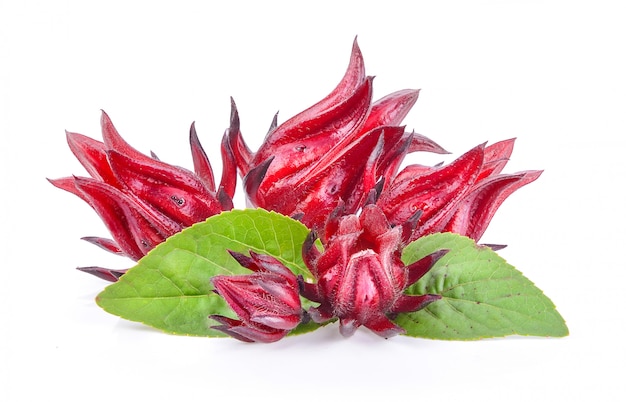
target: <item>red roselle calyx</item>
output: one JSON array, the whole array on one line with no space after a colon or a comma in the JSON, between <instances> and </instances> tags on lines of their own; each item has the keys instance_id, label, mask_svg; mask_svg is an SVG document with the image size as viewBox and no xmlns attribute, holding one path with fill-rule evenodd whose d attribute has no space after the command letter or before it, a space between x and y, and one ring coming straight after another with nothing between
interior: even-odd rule
<instances>
[{"instance_id":1,"label":"red roselle calyx","mask_svg":"<svg viewBox=\"0 0 626 402\"><path fill-rule=\"evenodd\" d=\"M341 206L328 220L322 240L324 251L320 252L315 245L315 236L313 231L303 246L303 256L306 264L315 279L315 283L301 282L302 296L321 304L308 312L315 322L322 323L336 317L340 322L340 332L345 336L351 336L359 326L364 326L381 336L386 338L406 332L389 319L400 313L416 311L441 298L439 295L429 294L416 296L404 294L405 288L420 279L447 251L443 250L427 256L406 267L401 260L401 252L413 232L417 216L409 220L402 226L391 226L381 209L375 205L366 205L359 215L342 215Z\"/></svg>"},{"instance_id":2,"label":"red roselle calyx","mask_svg":"<svg viewBox=\"0 0 626 402\"><path fill-rule=\"evenodd\" d=\"M417 165L409 165L394 177L392 182L381 194L377 202L393 225L405 223L417 210L422 211L417 227L410 239L411 241L428 234L440 232L453 232L467 236L477 241L481 238L498 208L507 197L519 188L537 179L542 171L526 171L513 174L505 174L501 173L513 149L514 138L487 146L479 145L446 166L428 167Z\"/></svg>"},{"instance_id":3,"label":"red roselle calyx","mask_svg":"<svg viewBox=\"0 0 626 402\"><path fill-rule=\"evenodd\" d=\"M328 215L342 202L345 214L353 214L370 201L371 190L376 187L379 205L392 224L402 224L420 209L423 213L411 240L427 234L445 231L455 232L479 240L499 206L514 191L538 178L542 171L526 171L513 174L500 174L513 150L513 139L486 146L481 144L448 165L432 167L411 164L398 173L399 168L407 154L418 151L448 153L443 148L422 135L406 131L400 124L417 100L420 91L410 89L398 91L372 102L373 78L366 76L362 55L355 40L346 73L335 89L324 99L280 125L274 120L264 142L255 153L247 147L240 130L238 111L233 101L228 140L250 204L291 216L297 216L307 227L317 230L322 228Z\"/></svg>"},{"instance_id":4,"label":"red roselle calyx","mask_svg":"<svg viewBox=\"0 0 626 402\"><path fill-rule=\"evenodd\" d=\"M250 251L250 257L231 251L231 255L243 266L253 271L253 274L233 276L214 276L211 281L215 288L215 292L222 296L241 320L237 320L219 315L209 316L218 322L222 325L212 327L240 340L248 342L273 342L281 339L301 322L303 315L299 295L299 286L296 276L280 262L271 256L263 255Z\"/></svg>"},{"instance_id":5,"label":"red roselle calyx","mask_svg":"<svg viewBox=\"0 0 626 402\"><path fill-rule=\"evenodd\" d=\"M190 141L195 173L142 154L123 140L113 125L107 114L103 112L101 120L103 143L78 133L66 132L69 147L91 177L78 177L74 176L50 180L53 185L76 195L88 203L99 215L111 233L112 239L96 237L85 237L84 239L109 251L138 260L154 247L182 229L218 213L233 208L232 200L236 183L236 170L228 142L222 141L223 172L220 185L216 188L210 163L198 139L194 125L190 129ZM107 280L116 281L123 272L97 267L80 268Z\"/></svg>"},{"instance_id":6,"label":"red roselle calyx","mask_svg":"<svg viewBox=\"0 0 626 402\"><path fill-rule=\"evenodd\" d=\"M243 179L244 188L250 204L291 216L302 216L302 222L314 230L323 226L326 218L342 199L346 213L354 213L366 203L370 190L382 179L388 183L407 153L421 150L442 153L447 151L420 134L407 132L399 125L419 97L419 90L402 90L373 102L373 77L366 76L361 52L355 40L349 65L343 79L327 97L279 126L274 121L261 147L254 153L248 148L240 132L238 112L233 102L229 138L238 169Z\"/></svg>"}]
</instances>

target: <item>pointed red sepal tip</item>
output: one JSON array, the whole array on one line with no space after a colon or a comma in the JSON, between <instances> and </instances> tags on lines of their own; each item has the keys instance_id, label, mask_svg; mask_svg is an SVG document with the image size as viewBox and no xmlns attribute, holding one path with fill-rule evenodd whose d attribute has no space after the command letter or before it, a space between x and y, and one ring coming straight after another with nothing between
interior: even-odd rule
<instances>
[{"instance_id":1,"label":"pointed red sepal tip","mask_svg":"<svg viewBox=\"0 0 626 402\"><path fill-rule=\"evenodd\" d=\"M401 243L403 247L409 244L416 228L419 220L423 212L422 210L417 210L412 216L401 225Z\"/></svg>"},{"instance_id":2,"label":"pointed red sepal tip","mask_svg":"<svg viewBox=\"0 0 626 402\"><path fill-rule=\"evenodd\" d=\"M73 194L77 196L86 202L89 202L88 199L75 185L76 177L72 176L73 177L66 177L55 179L51 179L47 178L46 180L56 187L63 190Z\"/></svg>"},{"instance_id":3,"label":"pointed red sepal tip","mask_svg":"<svg viewBox=\"0 0 626 402\"><path fill-rule=\"evenodd\" d=\"M484 150L484 144L480 144L467 152L448 165L428 170L423 174L412 177L401 172L381 196L378 203L393 224L400 224L409 219L418 210L424 211L410 241L429 233L442 231L449 219L465 196L470 193L478 175L483 162Z\"/></svg>"},{"instance_id":4,"label":"pointed red sepal tip","mask_svg":"<svg viewBox=\"0 0 626 402\"><path fill-rule=\"evenodd\" d=\"M428 152L438 154L450 154L450 152L429 138L421 134L413 132L411 142L407 153L420 152Z\"/></svg>"},{"instance_id":5,"label":"pointed red sepal tip","mask_svg":"<svg viewBox=\"0 0 626 402\"><path fill-rule=\"evenodd\" d=\"M223 325L216 326L212 326L209 328L222 332L227 335L243 342L252 343L256 341L247 337L241 335L236 332L230 329L241 324L241 321L235 320L224 316L218 315L210 315L208 318L218 322Z\"/></svg>"},{"instance_id":6,"label":"pointed red sepal tip","mask_svg":"<svg viewBox=\"0 0 626 402\"><path fill-rule=\"evenodd\" d=\"M132 259L138 260L154 247L179 230L173 230L167 226L163 226L154 218L153 214L118 189L93 179L83 178L75 178L75 186L83 195L85 199L99 215L107 227L117 245Z\"/></svg>"},{"instance_id":7,"label":"pointed red sepal tip","mask_svg":"<svg viewBox=\"0 0 626 402\"><path fill-rule=\"evenodd\" d=\"M115 254L122 255L126 255L125 253L118 245L114 240L98 237L91 236L87 237L82 237L81 239L97 246L105 250Z\"/></svg>"},{"instance_id":8,"label":"pointed red sepal tip","mask_svg":"<svg viewBox=\"0 0 626 402\"><path fill-rule=\"evenodd\" d=\"M123 275L128 271L126 270L118 270L99 267L91 266L89 267L78 267L77 270L87 273L91 274L97 277L111 282L115 282Z\"/></svg>"},{"instance_id":9,"label":"pointed red sepal tip","mask_svg":"<svg viewBox=\"0 0 626 402\"><path fill-rule=\"evenodd\" d=\"M248 172L243 179L243 185L249 200L253 206L263 206L264 203L260 202L261 200L259 195L258 190L262 182L266 175L268 170L274 159L274 157L271 157L265 161L252 169L248 171Z\"/></svg>"},{"instance_id":10,"label":"pointed red sepal tip","mask_svg":"<svg viewBox=\"0 0 626 402\"><path fill-rule=\"evenodd\" d=\"M148 157L141 153L127 143L121 136L113 124L107 113L103 110L101 110L101 126L103 141L105 146L108 150L112 149L129 156L129 157L142 159Z\"/></svg>"},{"instance_id":11,"label":"pointed red sepal tip","mask_svg":"<svg viewBox=\"0 0 626 402\"><path fill-rule=\"evenodd\" d=\"M406 313L418 311L426 307L430 304L439 300L442 299L442 295L432 294L428 294L424 295L404 295L400 296L392 308L391 311L392 314Z\"/></svg>"},{"instance_id":12,"label":"pointed red sepal tip","mask_svg":"<svg viewBox=\"0 0 626 402\"><path fill-rule=\"evenodd\" d=\"M317 235L315 231L311 231L307 236L304 241L302 247L302 256L303 260L307 266L310 270L314 268L318 259L321 255L321 253L316 246L315 243L317 239ZM317 272L312 272L313 275L316 276Z\"/></svg>"},{"instance_id":13,"label":"pointed red sepal tip","mask_svg":"<svg viewBox=\"0 0 626 402\"><path fill-rule=\"evenodd\" d=\"M228 129L226 130L225 135L228 139L230 149L237 169L242 177L246 175L251 167L250 164L254 154L249 148L243 138L240 129L240 120L236 104L233 98L230 98L231 104L230 125Z\"/></svg>"},{"instance_id":14,"label":"pointed red sepal tip","mask_svg":"<svg viewBox=\"0 0 626 402\"><path fill-rule=\"evenodd\" d=\"M233 209L234 207L232 197L227 194L223 187L222 188L221 185L216 194L217 201L218 201L223 211L229 211Z\"/></svg>"},{"instance_id":15,"label":"pointed red sepal tip","mask_svg":"<svg viewBox=\"0 0 626 402\"><path fill-rule=\"evenodd\" d=\"M228 133L224 133L222 138L220 152L221 150L222 164L222 173L220 181L220 187L223 188L225 193L232 199L234 196L236 190L237 176L237 166L234 154L228 137Z\"/></svg>"},{"instance_id":16,"label":"pointed red sepal tip","mask_svg":"<svg viewBox=\"0 0 626 402\"><path fill-rule=\"evenodd\" d=\"M324 236L320 238L323 244L326 244L332 236L336 234L339 228L339 224L340 220L346 213L345 208L345 204L341 198L338 204L332 212L327 216L325 226L321 232Z\"/></svg>"},{"instance_id":17,"label":"pointed red sepal tip","mask_svg":"<svg viewBox=\"0 0 626 402\"><path fill-rule=\"evenodd\" d=\"M411 264L406 267L408 273L407 286L409 286L413 284L423 277L443 256L447 254L450 250L446 249L442 249L430 254Z\"/></svg>"},{"instance_id":18,"label":"pointed red sepal tip","mask_svg":"<svg viewBox=\"0 0 626 402\"><path fill-rule=\"evenodd\" d=\"M378 100L372 104L370 112L364 125L361 131L366 132L377 127L384 126L399 126L416 102L420 91L411 89L405 89L388 95Z\"/></svg>"},{"instance_id":19,"label":"pointed red sepal tip","mask_svg":"<svg viewBox=\"0 0 626 402\"><path fill-rule=\"evenodd\" d=\"M241 321L235 320L225 317L217 315L211 315L209 318L224 324L217 326L212 326L211 328L222 332L238 340L249 343L255 342L264 343L272 343L281 340L286 334L286 332L281 330L261 329L247 326Z\"/></svg>"},{"instance_id":20,"label":"pointed red sepal tip","mask_svg":"<svg viewBox=\"0 0 626 402\"><path fill-rule=\"evenodd\" d=\"M482 243L478 246L487 247L494 251L498 251L503 249L507 247L507 245L499 244L492 244L486 243Z\"/></svg>"},{"instance_id":21,"label":"pointed red sepal tip","mask_svg":"<svg viewBox=\"0 0 626 402\"><path fill-rule=\"evenodd\" d=\"M386 339L390 338L394 336L405 334L406 330L399 326L395 324L384 315L379 315L371 318L365 326L377 335L382 337Z\"/></svg>"},{"instance_id":22,"label":"pointed red sepal tip","mask_svg":"<svg viewBox=\"0 0 626 402\"><path fill-rule=\"evenodd\" d=\"M253 259L251 257L244 255L246 254L241 253L231 250L227 250L230 255L242 266L249 269L254 271L258 271L259 267L255 264Z\"/></svg>"},{"instance_id":23,"label":"pointed red sepal tip","mask_svg":"<svg viewBox=\"0 0 626 402\"><path fill-rule=\"evenodd\" d=\"M471 238L477 241L481 238L501 204L512 194L520 188L534 181L541 175L542 171L526 171L515 174L499 174L490 176L476 183L473 187L471 192L467 195L446 224L444 230L461 234Z\"/></svg>"},{"instance_id":24,"label":"pointed red sepal tip","mask_svg":"<svg viewBox=\"0 0 626 402\"><path fill-rule=\"evenodd\" d=\"M114 183L116 182L106 159L106 149L105 144L84 135L77 133L70 132L66 130L66 139L69 147L74 155L91 176L106 182Z\"/></svg>"},{"instance_id":25,"label":"pointed red sepal tip","mask_svg":"<svg viewBox=\"0 0 626 402\"><path fill-rule=\"evenodd\" d=\"M382 190L382 188L384 184L384 178L381 178L372 189L368 192L364 199L363 206L364 207L368 205L372 205L375 204L379 197Z\"/></svg>"},{"instance_id":26,"label":"pointed red sepal tip","mask_svg":"<svg viewBox=\"0 0 626 402\"><path fill-rule=\"evenodd\" d=\"M215 182L212 168L209 160L199 140L195 126L195 122L192 122L190 129L190 136L189 138L192 157L194 167L194 171L210 192L215 192Z\"/></svg>"}]
</instances>

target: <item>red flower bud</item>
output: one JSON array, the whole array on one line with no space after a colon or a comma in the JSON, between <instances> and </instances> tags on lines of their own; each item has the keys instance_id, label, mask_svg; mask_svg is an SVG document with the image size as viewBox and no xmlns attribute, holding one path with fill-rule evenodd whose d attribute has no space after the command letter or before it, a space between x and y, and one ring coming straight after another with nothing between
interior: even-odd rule
<instances>
[{"instance_id":1,"label":"red flower bud","mask_svg":"<svg viewBox=\"0 0 626 402\"><path fill-rule=\"evenodd\" d=\"M391 321L390 317L400 312L416 311L441 297L437 295L408 296L403 294L405 288L423 276L445 252L439 252L429 256L409 266L405 266L400 259L402 249L411 231L399 226L392 227L380 208L375 205L366 205L360 215L332 215L328 222L323 252L319 252L314 244L315 237L311 234L303 247L303 257L317 283L301 283L303 296L320 303L318 307L312 308L309 312L313 320L320 323L335 317L340 319L340 331L345 336L350 336L361 325L386 338L405 331Z\"/></svg>"},{"instance_id":2,"label":"red flower bud","mask_svg":"<svg viewBox=\"0 0 626 402\"><path fill-rule=\"evenodd\" d=\"M238 320L218 315L209 316L223 325L212 327L240 340L251 342L273 342L281 339L301 322L303 314L299 296L299 285L296 277L292 272L275 258L250 251L250 257L231 251L231 255L243 266L253 271L253 274L234 276L215 276L211 280L216 292L223 297L240 319Z\"/></svg>"}]
</instances>

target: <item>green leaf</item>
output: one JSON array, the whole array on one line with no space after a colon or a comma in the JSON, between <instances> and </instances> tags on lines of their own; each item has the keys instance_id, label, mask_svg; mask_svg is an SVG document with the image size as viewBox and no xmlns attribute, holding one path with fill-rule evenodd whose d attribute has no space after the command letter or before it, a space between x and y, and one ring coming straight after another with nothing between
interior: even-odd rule
<instances>
[{"instance_id":1,"label":"green leaf","mask_svg":"<svg viewBox=\"0 0 626 402\"><path fill-rule=\"evenodd\" d=\"M405 292L412 295L431 294L441 294L443 298L414 313L402 314L396 319L397 324L406 329L409 336L450 340L468 340L517 334L522 335L560 337L568 335L568 330L563 319L549 298L529 280L487 246L477 246L473 239L450 233L438 233L419 239L407 246L403 254L403 261L408 264L438 250L445 249L451 250L422 278Z\"/></svg>"},{"instance_id":2,"label":"green leaf","mask_svg":"<svg viewBox=\"0 0 626 402\"><path fill-rule=\"evenodd\" d=\"M212 314L217 314L234 317L234 314L222 298L212 292L211 277L224 274L249 274L249 270L239 265L230 255L227 250L247 253L251 250L276 257L296 274L308 278L312 277L301 258L301 246L309 231L306 227L299 222L280 214L259 209L224 211L169 238L149 253L115 283L104 289L96 299L98 305L108 312L126 319L143 323L169 333L202 336L225 336L209 327L218 324L207 317ZM294 329L294 333L307 332L314 329L310 325Z\"/></svg>"}]
</instances>

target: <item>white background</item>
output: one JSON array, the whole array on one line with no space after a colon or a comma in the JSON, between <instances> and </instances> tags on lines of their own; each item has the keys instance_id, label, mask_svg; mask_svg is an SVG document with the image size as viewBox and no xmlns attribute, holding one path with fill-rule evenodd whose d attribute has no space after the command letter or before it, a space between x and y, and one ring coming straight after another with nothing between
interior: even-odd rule
<instances>
[{"instance_id":1,"label":"white background","mask_svg":"<svg viewBox=\"0 0 626 402\"><path fill-rule=\"evenodd\" d=\"M624 16L618 1L506 1L438 2L360 1L254 2L130 1L0 1L0 207L0 303L0 401L67 400L214 400L220 397L298 401L341 400L372 396L385 401L400 398L420 400L549 401L617 400L625 392L624 255L625 93ZM126 140L144 152L154 151L162 160L191 168L187 129L195 119L201 140L219 173L218 145L229 118L229 96L238 103L244 135L253 149L258 147L276 110L281 122L322 98L342 78L356 34L378 98L401 88L423 88L419 100L405 121L408 127L428 136L454 153L448 157L414 154L409 162L433 163L450 160L479 143L517 137L515 151L506 171L545 169L541 178L506 200L482 241L510 245L500 253L547 293L567 321L572 335L564 339L509 338L471 342L444 342L398 337L385 341L363 329L350 339L342 339L335 326L270 345L247 345L234 340L175 337L109 315L96 306L93 299L107 283L73 269L77 266L94 265L123 268L132 262L111 255L78 239L88 235L107 236L106 230L93 211L76 197L53 187L45 179L85 173L65 144L64 129L100 138L100 109L107 111Z\"/></svg>"}]
</instances>

